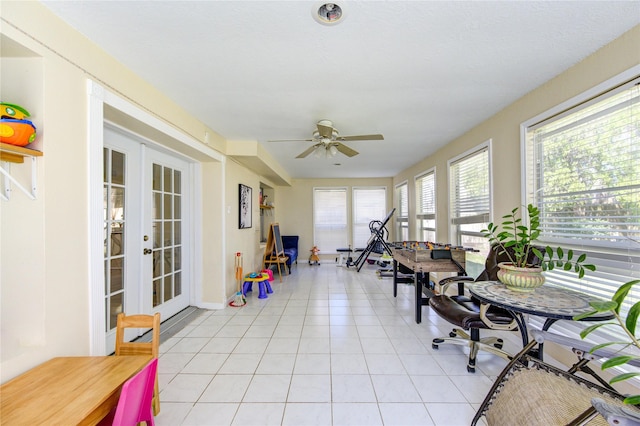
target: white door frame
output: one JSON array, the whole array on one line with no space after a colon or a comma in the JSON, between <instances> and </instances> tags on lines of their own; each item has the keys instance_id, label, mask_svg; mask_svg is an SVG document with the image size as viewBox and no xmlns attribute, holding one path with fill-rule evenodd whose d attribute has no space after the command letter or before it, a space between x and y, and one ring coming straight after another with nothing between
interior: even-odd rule
<instances>
[{"instance_id":1,"label":"white door frame","mask_svg":"<svg viewBox=\"0 0 640 426\"><path fill-rule=\"evenodd\" d=\"M105 107L109 107L126 117L162 133L175 146L182 147L185 152L181 156L191 158L192 175L194 179L192 186L191 209L192 213L191 222L192 243L191 282L190 294L192 298L198 298L201 293L202 279L201 265L203 256L200 235L202 221L201 212L201 188L202 184L200 163L187 153L194 153L201 157L214 161L224 163L224 157L216 151L180 131L129 101L109 91L94 81L87 80L88 108L88 182L89 218L88 223L89 228L87 246L89 250L88 287L89 293L88 308L90 355L106 355L106 343L104 298L103 233L103 178L102 174L103 162L103 129L105 118ZM163 149L177 152L172 148L158 144ZM200 301L192 300L195 304Z\"/></svg>"}]
</instances>

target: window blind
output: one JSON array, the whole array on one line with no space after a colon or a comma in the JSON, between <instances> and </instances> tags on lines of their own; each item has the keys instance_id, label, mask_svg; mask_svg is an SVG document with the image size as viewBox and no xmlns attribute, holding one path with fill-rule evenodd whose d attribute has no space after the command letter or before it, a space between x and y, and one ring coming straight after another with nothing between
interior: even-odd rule
<instances>
[{"instance_id":1,"label":"window blind","mask_svg":"<svg viewBox=\"0 0 640 426\"><path fill-rule=\"evenodd\" d=\"M435 172L432 170L415 178L416 200L416 224L419 234L419 240L436 242L435 225L436 216L435 195Z\"/></svg>"},{"instance_id":2,"label":"window blind","mask_svg":"<svg viewBox=\"0 0 640 426\"><path fill-rule=\"evenodd\" d=\"M404 241L409 240L408 229L409 212L408 199L408 185L406 182L396 186L396 195L396 241Z\"/></svg>"},{"instance_id":3,"label":"window blind","mask_svg":"<svg viewBox=\"0 0 640 426\"><path fill-rule=\"evenodd\" d=\"M469 155L451 164L450 169L451 183L450 181L451 219L453 224L467 224L488 222L490 209L489 166L488 148L484 147L480 150Z\"/></svg>"},{"instance_id":4,"label":"window blind","mask_svg":"<svg viewBox=\"0 0 640 426\"><path fill-rule=\"evenodd\" d=\"M348 247L347 212L347 193L346 188L314 188L313 199L313 215L314 237L314 245L318 246L323 253L337 253L336 248Z\"/></svg>"},{"instance_id":5,"label":"window blind","mask_svg":"<svg viewBox=\"0 0 640 426\"><path fill-rule=\"evenodd\" d=\"M378 188L353 188L353 241L354 247L366 247L371 234L369 226L370 222L375 220L382 221L386 216L386 188L382 187Z\"/></svg>"}]
</instances>

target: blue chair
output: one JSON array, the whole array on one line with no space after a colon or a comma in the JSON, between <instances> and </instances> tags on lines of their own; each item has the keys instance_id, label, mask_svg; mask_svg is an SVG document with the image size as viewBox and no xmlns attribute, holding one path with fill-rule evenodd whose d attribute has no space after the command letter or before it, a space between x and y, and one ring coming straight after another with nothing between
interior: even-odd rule
<instances>
[{"instance_id":1,"label":"blue chair","mask_svg":"<svg viewBox=\"0 0 640 426\"><path fill-rule=\"evenodd\" d=\"M298 254L298 246L299 236L281 236L285 255L289 258L286 262L289 274L291 274L291 267L293 263L297 264Z\"/></svg>"}]
</instances>

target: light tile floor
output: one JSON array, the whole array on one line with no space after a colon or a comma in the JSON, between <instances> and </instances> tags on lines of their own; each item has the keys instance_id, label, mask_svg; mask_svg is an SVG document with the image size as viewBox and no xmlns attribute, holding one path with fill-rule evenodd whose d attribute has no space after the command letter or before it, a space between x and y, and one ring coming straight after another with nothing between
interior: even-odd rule
<instances>
[{"instance_id":1,"label":"light tile floor","mask_svg":"<svg viewBox=\"0 0 640 426\"><path fill-rule=\"evenodd\" d=\"M477 373L471 374L466 371L467 351L462 346L444 345L434 351L430 345L433 338L447 335L452 327L424 306L422 324L415 324L413 305L413 286L400 284L398 298L393 298L391 278L378 278L375 266L366 264L360 271L331 264L311 266L301 262L280 284L277 279L272 284L274 292L266 299L258 299L258 288L248 295L248 304L240 308L229 307L218 311L205 311L172 337L161 344L159 361L161 412L156 419L157 426L196 425L456 425L468 425L495 378L507 362L491 354L479 354ZM517 334L504 333L505 349L514 353L519 349Z\"/></svg>"}]
</instances>

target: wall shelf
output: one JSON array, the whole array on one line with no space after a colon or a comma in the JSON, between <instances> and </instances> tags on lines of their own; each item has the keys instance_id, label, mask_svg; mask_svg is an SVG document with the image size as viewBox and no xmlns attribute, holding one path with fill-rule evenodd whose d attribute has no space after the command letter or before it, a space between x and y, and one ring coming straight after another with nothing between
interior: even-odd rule
<instances>
[{"instance_id":1,"label":"wall shelf","mask_svg":"<svg viewBox=\"0 0 640 426\"><path fill-rule=\"evenodd\" d=\"M36 157L43 156L43 152L23 147L0 142L0 161L5 161L15 163L24 163L24 157Z\"/></svg>"},{"instance_id":2,"label":"wall shelf","mask_svg":"<svg viewBox=\"0 0 640 426\"><path fill-rule=\"evenodd\" d=\"M0 142L0 163L0 172L5 178L3 189L2 198L9 201L11 190L9 182L11 182L31 199L36 200L37 180L37 175L36 158L44 155L43 152ZM21 164L25 162L25 158L31 158L31 182L30 189L26 188L15 179L11 174L9 163L5 166L4 162Z\"/></svg>"}]
</instances>

